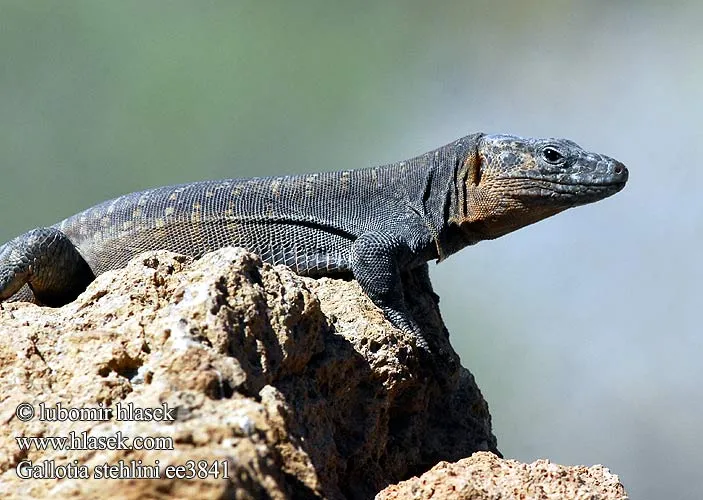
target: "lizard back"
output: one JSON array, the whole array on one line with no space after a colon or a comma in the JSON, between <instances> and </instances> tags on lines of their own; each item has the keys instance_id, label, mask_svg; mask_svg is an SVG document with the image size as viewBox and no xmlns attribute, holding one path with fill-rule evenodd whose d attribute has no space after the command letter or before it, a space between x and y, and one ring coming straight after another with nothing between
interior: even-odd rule
<instances>
[{"instance_id":1,"label":"lizard back","mask_svg":"<svg viewBox=\"0 0 703 500\"><path fill-rule=\"evenodd\" d=\"M313 275L343 273L349 272L349 251L352 243L359 235L383 222L383 217L394 212L392 206L403 201L408 194L403 187L409 182L420 182L422 175L412 161L387 166L365 169L290 176L216 180L161 187L125 195L106 201L68 218L54 226L69 237L96 275L108 270L123 267L130 258L146 250L160 248L196 257L224 246L241 246L260 255L267 262L287 265L300 274Z\"/></svg>"}]
</instances>

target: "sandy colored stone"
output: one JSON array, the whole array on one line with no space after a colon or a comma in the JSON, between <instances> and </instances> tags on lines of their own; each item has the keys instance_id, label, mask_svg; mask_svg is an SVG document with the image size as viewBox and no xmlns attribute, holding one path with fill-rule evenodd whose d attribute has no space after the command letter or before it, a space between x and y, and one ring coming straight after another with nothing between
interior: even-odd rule
<instances>
[{"instance_id":1,"label":"sandy colored stone","mask_svg":"<svg viewBox=\"0 0 703 500\"><path fill-rule=\"evenodd\" d=\"M412 500L435 499L478 500L628 500L627 496L619 478L601 465L586 466L561 466L545 460L539 460L529 464L502 459L491 453L479 452L455 463L441 462L419 477L415 477L386 488L376 496L376 500Z\"/></svg>"},{"instance_id":2,"label":"sandy colored stone","mask_svg":"<svg viewBox=\"0 0 703 500\"><path fill-rule=\"evenodd\" d=\"M428 332L433 332L440 362L433 363L415 349L412 339L390 326L353 281L303 279L285 268L265 265L256 256L229 247L195 260L167 252L150 252L133 259L126 268L101 275L76 301L56 310L23 303L0 304L0 419L4 431L0 437L0 498L372 498L380 489L444 460L456 461L478 450L497 451L487 406L470 373L461 367L449 341L434 301L409 282L413 310L422 317ZM133 404L137 408L168 406L175 411L176 421L41 421L37 418L23 423L14 410L22 402L53 407L77 408ZM173 450L19 450L16 436L68 436L71 432L106 438L120 433L128 437L158 436L173 439ZM105 464L159 464L160 479L18 479L15 468L22 462L86 465L91 474ZM189 480L164 478L165 466L186 464L190 460L227 464L230 476Z\"/></svg>"}]
</instances>

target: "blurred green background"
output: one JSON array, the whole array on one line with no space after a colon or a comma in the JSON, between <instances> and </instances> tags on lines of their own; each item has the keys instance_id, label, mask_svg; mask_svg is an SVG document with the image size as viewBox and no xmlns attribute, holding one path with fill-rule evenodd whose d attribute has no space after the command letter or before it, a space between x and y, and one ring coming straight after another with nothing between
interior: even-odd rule
<instances>
[{"instance_id":1,"label":"blurred green background","mask_svg":"<svg viewBox=\"0 0 703 500\"><path fill-rule=\"evenodd\" d=\"M528 461L543 457L565 464L605 464L619 475L634 499L703 498L703 432L702 304L703 184L703 4L696 2L513 1L301 2L96 0L52 2L0 1L0 242L39 225L48 225L105 199L147 187L204 179L364 167L408 158L475 131L572 138L587 148L621 159L631 170L630 183L622 193L599 204L571 211L517 233L463 251L431 271L453 340L490 404L499 445L506 456Z\"/></svg>"}]
</instances>

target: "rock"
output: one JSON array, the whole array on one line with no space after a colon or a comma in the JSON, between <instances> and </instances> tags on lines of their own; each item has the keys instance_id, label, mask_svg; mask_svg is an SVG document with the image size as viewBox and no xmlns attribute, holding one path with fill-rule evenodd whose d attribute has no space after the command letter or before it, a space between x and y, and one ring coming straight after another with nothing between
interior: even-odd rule
<instances>
[{"instance_id":1,"label":"rock","mask_svg":"<svg viewBox=\"0 0 703 500\"><path fill-rule=\"evenodd\" d=\"M0 438L0 497L6 498L370 498L387 485L425 471L442 460L455 461L481 450L498 453L487 407L470 373L462 367L450 345L434 299L408 277L412 310L432 337L437 353L434 360L416 349L412 339L392 327L353 281L302 278L285 268L263 264L257 256L228 247L195 260L160 250L140 255L125 268L103 274L74 302L56 310L18 302L0 304L0 419L5 429ZM43 450L23 449L16 437L58 437ZM117 410L143 412L121 419ZM127 449L145 437L143 449ZM158 408L150 421L143 411ZM154 473L159 479L140 479ZM195 474L199 479L178 478Z\"/></svg>"},{"instance_id":2,"label":"rock","mask_svg":"<svg viewBox=\"0 0 703 500\"><path fill-rule=\"evenodd\" d=\"M577 466L562 466L551 463L547 460L539 460L528 465L514 460L503 460L490 453L478 452L468 458L462 459L455 463L441 462L420 477L414 477L398 484L387 487L376 496L376 500L412 499L417 500L430 499L481 500L561 500L565 499L580 500L627 500L628 497L618 477L602 466L596 465L591 467Z\"/></svg>"}]
</instances>

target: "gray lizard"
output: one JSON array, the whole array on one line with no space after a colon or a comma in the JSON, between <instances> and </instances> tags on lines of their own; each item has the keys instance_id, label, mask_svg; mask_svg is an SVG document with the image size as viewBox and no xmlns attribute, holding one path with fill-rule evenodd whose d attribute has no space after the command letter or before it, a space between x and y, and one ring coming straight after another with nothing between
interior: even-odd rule
<instances>
[{"instance_id":1,"label":"gray lizard","mask_svg":"<svg viewBox=\"0 0 703 500\"><path fill-rule=\"evenodd\" d=\"M470 244L499 237L572 207L601 200L623 189L629 174L622 162L584 150L572 141L561 139L534 139L476 133L409 160L373 168L288 176L194 182L131 193L102 203L51 226L31 230L0 247L0 301L32 297L23 286L27 285L39 305L60 306L74 300L98 274L124 266L131 257L148 250L165 249L195 257L225 246L242 246L273 264L285 264L303 276L353 276L365 292L395 326L414 335L418 346L428 350L428 343L405 305L402 275L407 272L415 273L430 292L427 260L441 260Z\"/></svg>"}]
</instances>

